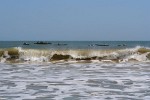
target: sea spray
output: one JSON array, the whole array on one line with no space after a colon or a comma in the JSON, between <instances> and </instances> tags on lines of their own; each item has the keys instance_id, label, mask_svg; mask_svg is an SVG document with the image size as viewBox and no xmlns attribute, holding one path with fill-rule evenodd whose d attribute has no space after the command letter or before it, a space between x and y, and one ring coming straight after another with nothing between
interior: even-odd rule
<instances>
[{"instance_id":1,"label":"sea spray","mask_svg":"<svg viewBox=\"0 0 150 100\"><path fill-rule=\"evenodd\" d=\"M13 61L13 62L17 61L24 62L47 62L63 60L66 61L71 61L90 60L109 61L120 62L124 61L123 62L134 60L135 61L149 61L150 57L150 48L143 47L137 46L139 47L124 49L105 49L107 50L102 49L96 50L98 49L89 49L91 50L85 49L78 49L62 50L57 49L59 50L48 49L50 50L44 49L26 49L19 47L7 49L1 49L0 51L1 61L6 62ZM4 58L5 60L5 61L3 60Z\"/></svg>"}]
</instances>

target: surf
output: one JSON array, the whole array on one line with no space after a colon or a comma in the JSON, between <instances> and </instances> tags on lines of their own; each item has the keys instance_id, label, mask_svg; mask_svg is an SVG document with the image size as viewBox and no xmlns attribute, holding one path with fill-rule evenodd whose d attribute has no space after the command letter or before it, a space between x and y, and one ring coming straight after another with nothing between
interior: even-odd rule
<instances>
[{"instance_id":1,"label":"surf","mask_svg":"<svg viewBox=\"0 0 150 100\"><path fill-rule=\"evenodd\" d=\"M127 62L134 61L138 62L149 61L150 59L150 48L138 46L133 48L119 49L105 49L107 50L101 49L69 49L65 50L55 49L27 49L19 47L3 49L0 49L0 62L16 63L19 62L44 62L63 61L92 61L97 60L95 61L103 62L107 61L119 63L120 62Z\"/></svg>"}]
</instances>

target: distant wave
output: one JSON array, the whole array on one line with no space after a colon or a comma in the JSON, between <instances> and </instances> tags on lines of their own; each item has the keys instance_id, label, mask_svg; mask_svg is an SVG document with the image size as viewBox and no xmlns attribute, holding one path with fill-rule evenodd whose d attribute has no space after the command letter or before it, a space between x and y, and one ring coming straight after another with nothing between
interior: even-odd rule
<instances>
[{"instance_id":1,"label":"distant wave","mask_svg":"<svg viewBox=\"0 0 150 100\"><path fill-rule=\"evenodd\" d=\"M91 50L84 49L86 50L80 49L62 50L48 50L30 49L24 49L20 47L11 48L7 49L0 49L0 62L11 63L15 63L32 62L47 62L64 61L91 61L108 62L113 62L117 63L124 62L137 62L150 61L150 48L138 46L134 48L122 49L118 49L96 50Z\"/></svg>"}]
</instances>

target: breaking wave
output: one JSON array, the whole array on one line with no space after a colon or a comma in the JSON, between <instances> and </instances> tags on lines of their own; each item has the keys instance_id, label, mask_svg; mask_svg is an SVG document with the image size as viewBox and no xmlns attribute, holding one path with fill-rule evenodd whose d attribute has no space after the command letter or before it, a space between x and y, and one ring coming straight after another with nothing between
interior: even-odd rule
<instances>
[{"instance_id":1,"label":"breaking wave","mask_svg":"<svg viewBox=\"0 0 150 100\"><path fill-rule=\"evenodd\" d=\"M143 62L146 61L150 61L150 48L137 46L138 47L133 48L123 49L112 49L102 50L88 49L90 50L85 49L81 49L63 50L48 50L30 49L24 49L20 47L11 48L7 49L0 49L0 62L21 63L19 62L47 62L64 61L93 61L108 62L108 61L113 62L119 63L120 62L132 62L139 61Z\"/></svg>"}]
</instances>

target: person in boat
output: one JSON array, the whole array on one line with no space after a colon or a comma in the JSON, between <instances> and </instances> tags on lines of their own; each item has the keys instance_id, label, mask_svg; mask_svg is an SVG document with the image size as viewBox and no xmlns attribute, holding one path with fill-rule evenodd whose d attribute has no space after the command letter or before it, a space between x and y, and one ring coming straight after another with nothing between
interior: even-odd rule
<instances>
[{"instance_id":1,"label":"person in boat","mask_svg":"<svg viewBox=\"0 0 150 100\"><path fill-rule=\"evenodd\" d=\"M97 46L110 46L107 44L94 44Z\"/></svg>"},{"instance_id":2,"label":"person in boat","mask_svg":"<svg viewBox=\"0 0 150 100\"><path fill-rule=\"evenodd\" d=\"M52 44L50 43L41 41L39 42L33 43L36 44Z\"/></svg>"},{"instance_id":3,"label":"person in boat","mask_svg":"<svg viewBox=\"0 0 150 100\"><path fill-rule=\"evenodd\" d=\"M29 45L29 43L23 43L23 45Z\"/></svg>"}]
</instances>

